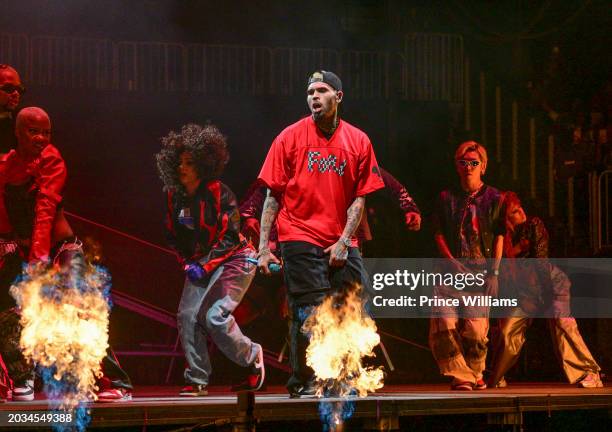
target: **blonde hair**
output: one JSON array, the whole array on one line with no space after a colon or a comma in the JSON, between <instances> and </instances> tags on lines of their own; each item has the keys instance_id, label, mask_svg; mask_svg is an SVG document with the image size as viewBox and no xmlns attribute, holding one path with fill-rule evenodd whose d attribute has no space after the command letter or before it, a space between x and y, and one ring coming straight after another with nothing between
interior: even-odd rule
<instances>
[{"instance_id":1,"label":"blonde hair","mask_svg":"<svg viewBox=\"0 0 612 432\"><path fill-rule=\"evenodd\" d=\"M485 147L475 141L467 141L460 144L457 149L455 153L455 160L459 160L468 152L473 151L477 152L482 163L486 166L488 159L487 152Z\"/></svg>"}]
</instances>

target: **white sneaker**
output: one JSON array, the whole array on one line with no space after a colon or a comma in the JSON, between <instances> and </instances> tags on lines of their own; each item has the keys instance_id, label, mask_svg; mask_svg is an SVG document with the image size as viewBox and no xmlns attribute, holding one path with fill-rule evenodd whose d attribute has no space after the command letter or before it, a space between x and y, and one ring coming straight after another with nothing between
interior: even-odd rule
<instances>
[{"instance_id":1,"label":"white sneaker","mask_svg":"<svg viewBox=\"0 0 612 432\"><path fill-rule=\"evenodd\" d=\"M599 388L603 387L603 384L598 373L594 373L590 372L585 375L577 384L580 388Z\"/></svg>"},{"instance_id":2,"label":"white sneaker","mask_svg":"<svg viewBox=\"0 0 612 432\"><path fill-rule=\"evenodd\" d=\"M34 380L30 379L19 383L16 383L13 389L12 394L12 401L30 401L34 400Z\"/></svg>"}]
</instances>

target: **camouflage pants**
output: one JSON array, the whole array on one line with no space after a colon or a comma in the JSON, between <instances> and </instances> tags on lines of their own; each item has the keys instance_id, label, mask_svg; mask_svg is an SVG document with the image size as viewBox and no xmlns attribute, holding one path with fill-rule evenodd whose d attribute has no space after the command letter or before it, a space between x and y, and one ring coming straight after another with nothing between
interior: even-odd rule
<instances>
[{"instance_id":1,"label":"camouflage pants","mask_svg":"<svg viewBox=\"0 0 612 432\"><path fill-rule=\"evenodd\" d=\"M15 307L4 311L0 312L0 351L10 377L15 382L19 382L32 378L33 372L33 367L24 357L21 352L19 345L21 327L19 323L20 317Z\"/></svg>"},{"instance_id":2,"label":"camouflage pants","mask_svg":"<svg viewBox=\"0 0 612 432\"><path fill-rule=\"evenodd\" d=\"M430 320L429 343L434 357L442 375L452 378L452 384L468 382L474 384L483 377L487 350L489 324L488 313L488 307L473 306L467 307L450 307L433 307L433 315ZM460 299L481 294L461 291L454 288L436 287L433 293L440 298L447 298Z\"/></svg>"}]
</instances>

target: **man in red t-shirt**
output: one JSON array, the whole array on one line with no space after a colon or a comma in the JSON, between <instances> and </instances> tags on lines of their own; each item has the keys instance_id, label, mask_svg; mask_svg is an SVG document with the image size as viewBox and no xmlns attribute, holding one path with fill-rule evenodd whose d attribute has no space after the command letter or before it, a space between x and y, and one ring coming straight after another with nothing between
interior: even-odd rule
<instances>
[{"instance_id":1,"label":"man in red t-shirt","mask_svg":"<svg viewBox=\"0 0 612 432\"><path fill-rule=\"evenodd\" d=\"M368 282L355 235L363 212L366 194L385 187L383 182L370 141L365 133L339 118L338 106L343 96L341 79L331 72L317 70L309 78L307 88L307 101L311 114L283 130L273 142L258 178L268 187L262 215L258 259L258 268L265 274L269 274L268 264L280 261L267 247L272 224L276 220L289 302L293 318L291 329L291 358L292 374L287 385L292 398L314 394L312 370L305 363L305 352L309 338L299 330L313 307L321 303L325 297L355 282L366 286Z\"/></svg>"}]
</instances>

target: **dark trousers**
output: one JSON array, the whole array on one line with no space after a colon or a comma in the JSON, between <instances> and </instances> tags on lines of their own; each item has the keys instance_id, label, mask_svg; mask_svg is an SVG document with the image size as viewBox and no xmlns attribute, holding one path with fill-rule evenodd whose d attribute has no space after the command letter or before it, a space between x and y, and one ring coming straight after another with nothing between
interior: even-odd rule
<instances>
[{"instance_id":1,"label":"dark trousers","mask_svg":"<svg viewBox=\"0 0 612 432\"><path fill-rule=\"evenodd\" d=\"M321 303L327 296L332 295L357 283L367 288L368 277L358 248L349 248L347 263L342 267L337 268L329 266L329 255L323 252L324 248L305 242L297 241L281 242L281 252L283 260L285 284L287 288L289 305L291 311L290 336L290 361L292 369L292 374L287 384L289 390L296 389L311 382L314 378L314 371L306 365L306 349L309 343L309 336L301 330L304 323L314 308Z\"/></svg>"},{"instance_id":2,"label":"dark trousers","mask_svg":"<svg viewBox=\"0 0 612 432\"><path fill-rule=\"evenodd\" d=\"M101 363L103 375L99 380L98 384L101 389L108 388L123 388L129 390L133 389L130 378L127 374L121 367L111 347L109 347L104 358Z\"/></svg>"},{"instance_id":3,"label":"dark trousers","mask_svg":"<svg viewBox=\"0 0 612 432\"><path fill-rule=\"evenodd\" d=\"M9 292L11 286L17 276L21 274L23 259L16 253L10 253L0 257L0 311L9 309L15 306L15 301Z\"/></svg>"}]
</instances>

